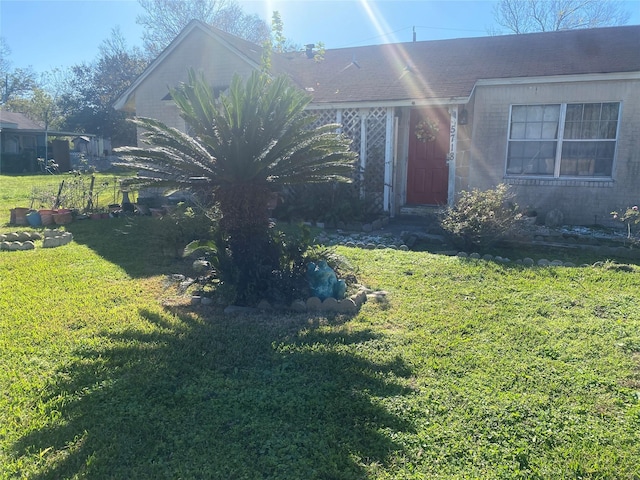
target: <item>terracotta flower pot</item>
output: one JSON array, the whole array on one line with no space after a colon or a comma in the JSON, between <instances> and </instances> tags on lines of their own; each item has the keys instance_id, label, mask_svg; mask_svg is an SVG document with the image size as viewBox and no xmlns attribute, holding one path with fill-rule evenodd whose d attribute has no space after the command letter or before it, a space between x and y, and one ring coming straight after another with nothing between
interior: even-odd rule
<instances>
[{"instance_id":1,"label":"terracotta flower pot","mask_svg":"<svg viewBox=\"0 0 640 480\"><path fill-rule=\"evenodd\" d=\"M69 224L72 220L72 214L69 210L68 212L60 213L53 214L53 219L55 223L55 224L60 225Z\"/></svg>"},{"instance_id":2,"label":"terracotta flower pot","mask_svg":"<svg viewBox=\"0 0 640 480\"><path fill-rule=\"evenodd\" d=\"M53 215L54 211L50 209L40 209L39 211L41 219L42 225L48 226L54 223L53 219Z\"/></svg>"},{"instance_id":3,"label":"terracotta flower pot","mask_svg":"<svg viewBox=\"0 0 640 480\"><path fill-rule=\"evenodd\" d=\"M25 207L17 207L11 210L12 216L12 223L19 225L28 225L28 221L26 216L30 209Z\"/></svg>"}]
</instances>

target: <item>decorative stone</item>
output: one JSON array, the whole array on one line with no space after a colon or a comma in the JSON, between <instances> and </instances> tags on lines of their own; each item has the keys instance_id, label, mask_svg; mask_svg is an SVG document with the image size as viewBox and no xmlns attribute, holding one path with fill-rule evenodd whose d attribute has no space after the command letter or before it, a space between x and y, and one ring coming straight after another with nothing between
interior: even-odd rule
<instances>
[{"instance_id":1,"label":"decorative stone","mask_svg":"<svg viewBox=\"0 0 640 480\"><path fill-rule=\"evenodd\" d=\"M564 262L561 260L557 260L557 259L550 262L550 266L562 266Z\"/></svg>"},{"instance_id":2,"label":"decorative stone","mask_svg":"<svg viewBox=\"0 0 640 480\"><path fill-rule=\"evenodd\" d=\"M6 235L4 234L0 234L0 242L5 242L6 240Z\"/></svg>"},{"instance_id":3,"label":"decorative stone","mask_svg":"<svg viewBox=\"0 0 640 480\"><path fill-rule=\"evenodd\" d=\"M483 255L482 259L486 261L491 261L495 258L493 256L489 254L484 254L486 255Z\"/></svg>"},{"instance_id":4,"label":"decorative stone","mask_svg":"<svg viewBox=\"0 0 640 480\"><path fill-rule=\"evenodd\" d=\"M576 265L572 262L566 262L562 265L565 267L570 267L568 268L576 267Z\"/></svg>"},{"instance_id":5,"label":"decorative stone","mask_svg":"<svg viewBox=\"0 0 640 480\"><path fill-rule=\"evenodd\" d=\"M367 298L370 299L380 302L385 301L387 296L388 292L384 291L376 291L369 294L367 294Z\"/></svg>"},{"instance_id":6,"label":"decorative stone","mask_svg":"<svg viewBox=\"0 0 640 480\"><path fill-rule=\"evenodd\" d=\"M258 312L257 308L245 307L241 306L229 305L223 311L224 314L232 315L249 314L254 314Z\"/></svg>"},{"instance_id":7,"label":"decorative stone","mask_svg":"<svg viewBox=\"0 0 640 480\"><path fill-rule=\"evenodd\" d=\"M457 252L456 256L462 258L467 258L468 256L466 252L465 252L459 251L461 252Z\"/></svg>"},{"instance_id":8,"label":"decorative stone","mask_svg":"<svg viewBox=\"0 0 640 480\"><path fill-rule=\"evenodd\" d=\"M389 249L397 250L398 248L398 246L394 244L391 244L389 245L388 246Z\"/></svg>"},{"instance_id":9,"label":"decorative stone","mask_svg":"<svg viewBox=\"0 0 640 480\"><path fill-rule=\"evenodd\" d=\"M541 259L536 263L540 266L549 266L550 264L549 260L545 259Z\"/></svg>"},{"instance_id":10,"label":"decorative stone","mask_svg":"<svg viewBox=\"0 0 640 480\"><path fill-rule=\"evenodd\" d=\"M529 257L527 257L523 259L522 263L526 266L533 266L535 263L533 259Z\"/></svg>"},{"instance_id":11,"label":"decorative stone","mask_svg":"<svg viewBox=\"0 0 640 480\"><path fill-rule=\"evenodd\" d=\"M336 312L338 309L338 300L332 297L327 297L322 303L320 307L322 311L332 312Z\"/></svg>"},{"instance_id":12,"label":"decorative stone","mask_svg":"<svg viewBox=\"0 0 640 480\"><path fill-rule=\"evenodd\" d=\"M348 242L347 241L345 245L346 247L355 248L356 246L355 242L349 241Z\"/></svg>"},{"instance_id":13,"label":"decorative stone","mask_svg":"<svg viewBox=\"0 0 640 480\"><path fill-rule=\"evenodd\" d=\"M13 233L8 233L5 238L7 242L11 242L18 241L19 237L18 233L12 232Z\"/></svg>"},{"instance_id":14,"label":"decorative stone","mask_svg":"<svg viewBox=\"0 0 640 480\"><path fill-rule=\"evenodd\" d=\"M10 242L4 241L0 243L0 249L3 250L9 250Z\"/></svg>"},{"instance_id":15,"label":"decorative stone","mask_svg":"<svg viewBox=\"0 0 640 480\"><path fill-rule=\"evenodd\" d=\"M295 312L300 312L298 313L305 312L307 309L306 303L301 300L296 300L294 301L293 301L290 308Z\"/></svg>"},{"instance_id":16,"label":"decorative stone","mask_svg":"<svg viewBox=\"0 0 640 480\"><path fill-rule=\"evenodd\" d=\"M315 311L319 310L322 303L322 301L317 297L309 297L306 302L306 306L307 310L314 311Z\"/></svg>"},{"instance_id":17,"label":"decorative stone","mask_svg":"<svg viewBox=\"0 0 640 480\"><path fill-rule=\"evenodd\" d=\"M198 259L200 260L195 260L192 265L193 270L200 273L205 271L210 267L210 263L208 261Z\"/></svg>"},{"instance_id":18,"label":"decorative stone","mask_svg":"<svg viewBox=\"0 0 640 480\"><path fill-rule=\"evenodd\" d=\"M365 246L366 249L371 250L375 249L376 247L377 246L373 243L367 243Z\"/></svg>"},{"instance_id":19,"label":"decorative stone","mask_svg":"<svg viewBox=\"0 0 640 480\"><path fill-rule=\"evenodd\" d=\"M378 249L386 249L387 247L387 246L383 244L379 244L375 247Z\"/></svg>"},{"instance_id":20,"label":"decorative stone","mask_svg":"<svg viewBox=\"0 0 640 480\"><path fill-rule=\"evenodd\" d=\"M479 253L475 252L469 255L469 257L473 259L480 259L481 257Z\"/></svg>"},{"instance_id":21,"label":"decorative stone","mask_svg":"<svg viewBox=\"0 0 640 480\"><path fill-rule=\"evenodd\" d=\"M409 247L407 245L403 244L401 246L400 244L399 250L404 251L408 251L409 249Z\"/></svg>"},{"instance_id":22,"label":"decorative stone","mask_svg":"<svg viewBox=\"0 0 640 480\"><path fill-rule=\"evenodd\" d=\"M307 266L306 278L309 283L310 289L313 295L318 297L323 300L329 297L340 299L344 297L346 290L346 284L344 280L338 280L335 271L328 266L327 261L321 260L317 265L311 261Z\"/></svg>"},{"instance_id":23,"label":"decorative stone","mask_svg":"<svg viewBox=\"0 0 640 480\"><path fill-rule=\"evenodd\" d=\"M29 232L22 231L24 232L20 232L16 235L18 235L17 241L22 242L26 241L31 240L31 236Z\"/></svg>"},{"instance_id":24,"label":"decorative stone","mask_svg":"<svg viewBox=\"0 0 640 480\"><path fill-rule=\"evenodd\" d=\"M558 209L553 209L546 214L545 219L545 227L556 227L562 225L564 216L562 212Z\"/></svg>"},{"instance_id":25,"label":"decorative stone","mask_svg":"<svg viewBox=\"0 0 640 480\"><path fill-rule=\"evenodd\" d=\"M361 290L355 295L355 299L354 300L356 304L356 305L360 306L366 302L367 298L367 292L363 290Z\"/></svg>"},{"instance_id":26,"label":"decorative stone","mask_svg":"<svg viewBox=\"0 0 640 480\"><path fill-rule=\"evenodd\" d=\"M59 242L56 238L52 237L45 237L43 241L43 248L53 248L59 246Z\"/></svg>"},{"instance_id":27,"label":"decorative stone","mask_svg":"<svg viewBox=\"0 0 640 480\"><path fill-rule=\"evenodd\" d=\"M42 235L38 232L34 232L36 231L32 232L31 231L30 237L31 235L31 240L40 240L42 239Z\"/></svg>"},{"instance_id":28,"label":"decorative stone","mask_svg":"<svg viewBox=\"0 0 640 480\"><path fill-rule=\"evenodd\" d=\"M262 299L257 306L258 309L261 310L270 310L272 307L270 303L266 300Z\"/></svg>"},{"instance_id":29,"label":"decorative stone","mask_svg":"<svg viewBox=\"0 0 640 480\"><path fill-rule=\"evenodd\" d=\"M9 244L9 248L7 248L11 251L17 251L21 249L22 243L20 242L14 241L16 242L10 242Z\"/></svg>"},{"instance_id":30,"label":"decorative stone","mask_svg":"<svg viewBox=\"0 0 640 480\"><path fill-rule=\"evenodd\" d=\"M350 298L349 298L341 300L338 304L338 311L342 313L352 314L353 313L357 313L358 309L358 305Z\"/></svg>"},{"instance_id":31,"label":"decorative stone","mask_svg":"<svg viewBox=\"0 0 640 480\"><path fill-rule=\"evenodd\" d=\"M35 249L35 244L33 243L34 242L29 240L24 242L23 242L20 248L20 250L31 250Z\"/></svg>"}]
</instances>

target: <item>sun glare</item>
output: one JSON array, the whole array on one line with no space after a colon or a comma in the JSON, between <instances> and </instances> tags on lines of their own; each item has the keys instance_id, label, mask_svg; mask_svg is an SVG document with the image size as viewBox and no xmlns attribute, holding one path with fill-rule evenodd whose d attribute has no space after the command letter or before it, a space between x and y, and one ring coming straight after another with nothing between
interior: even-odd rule
<instances>
[{"instance_id":1,"label":"sun glare","mask_svg":"<svg viewBox=\"0 0 640 480\"><path fill-rule=\"evenodd\" d=\"M390 64L398 66L398 82L402 82L406 87L413 98L423 98L425 94L431 92L429 85L425 78L417 70L412 64L410 58L403 44L399 43L397 37L393 34L387 33L393 31L380 12L374 2L370 0L358 0L361 6L375 30L380 37L384 37L392 44L388 50L390 58L388 59Z\"/></svg>"}]
</instances>

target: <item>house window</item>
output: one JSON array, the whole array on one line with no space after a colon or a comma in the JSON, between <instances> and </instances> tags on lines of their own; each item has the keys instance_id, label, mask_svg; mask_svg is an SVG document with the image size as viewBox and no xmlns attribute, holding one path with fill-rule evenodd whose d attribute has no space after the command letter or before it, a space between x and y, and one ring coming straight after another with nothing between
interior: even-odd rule
<instances>
[{"instance_id":1,"label":"house window","mask_svg":"<svg viewBox=\"0 0 640 480\"><path fill-rule=\"evenodd\" d=\"M616 147L620 103L609 103L560 104L538 105L513 105L511 111L507 159L507 175L521 176L578 177L611 177Z\"/></svg>"}]
</instances>

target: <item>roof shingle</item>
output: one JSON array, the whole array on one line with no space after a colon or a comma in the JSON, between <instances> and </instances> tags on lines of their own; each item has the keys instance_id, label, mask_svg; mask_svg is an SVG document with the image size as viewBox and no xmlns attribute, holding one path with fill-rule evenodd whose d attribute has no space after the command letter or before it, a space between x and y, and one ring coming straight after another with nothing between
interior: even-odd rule
<instances>
[{"instance_id":1,"label":"roof shingle","mask_svg":"<svg viewBox=\"0 0 640 480\"><path fill-rule=\"evenodd\" d=\"M640 71L640 25L541 33L390 44L327 50L322 61L316 62L302 53L277 55L273 63L274 71L287 73L301 87L310 91L316 103L460 98L469 96L476 82L482 79L494 79Z\"/></svg>"}]
</instances>

